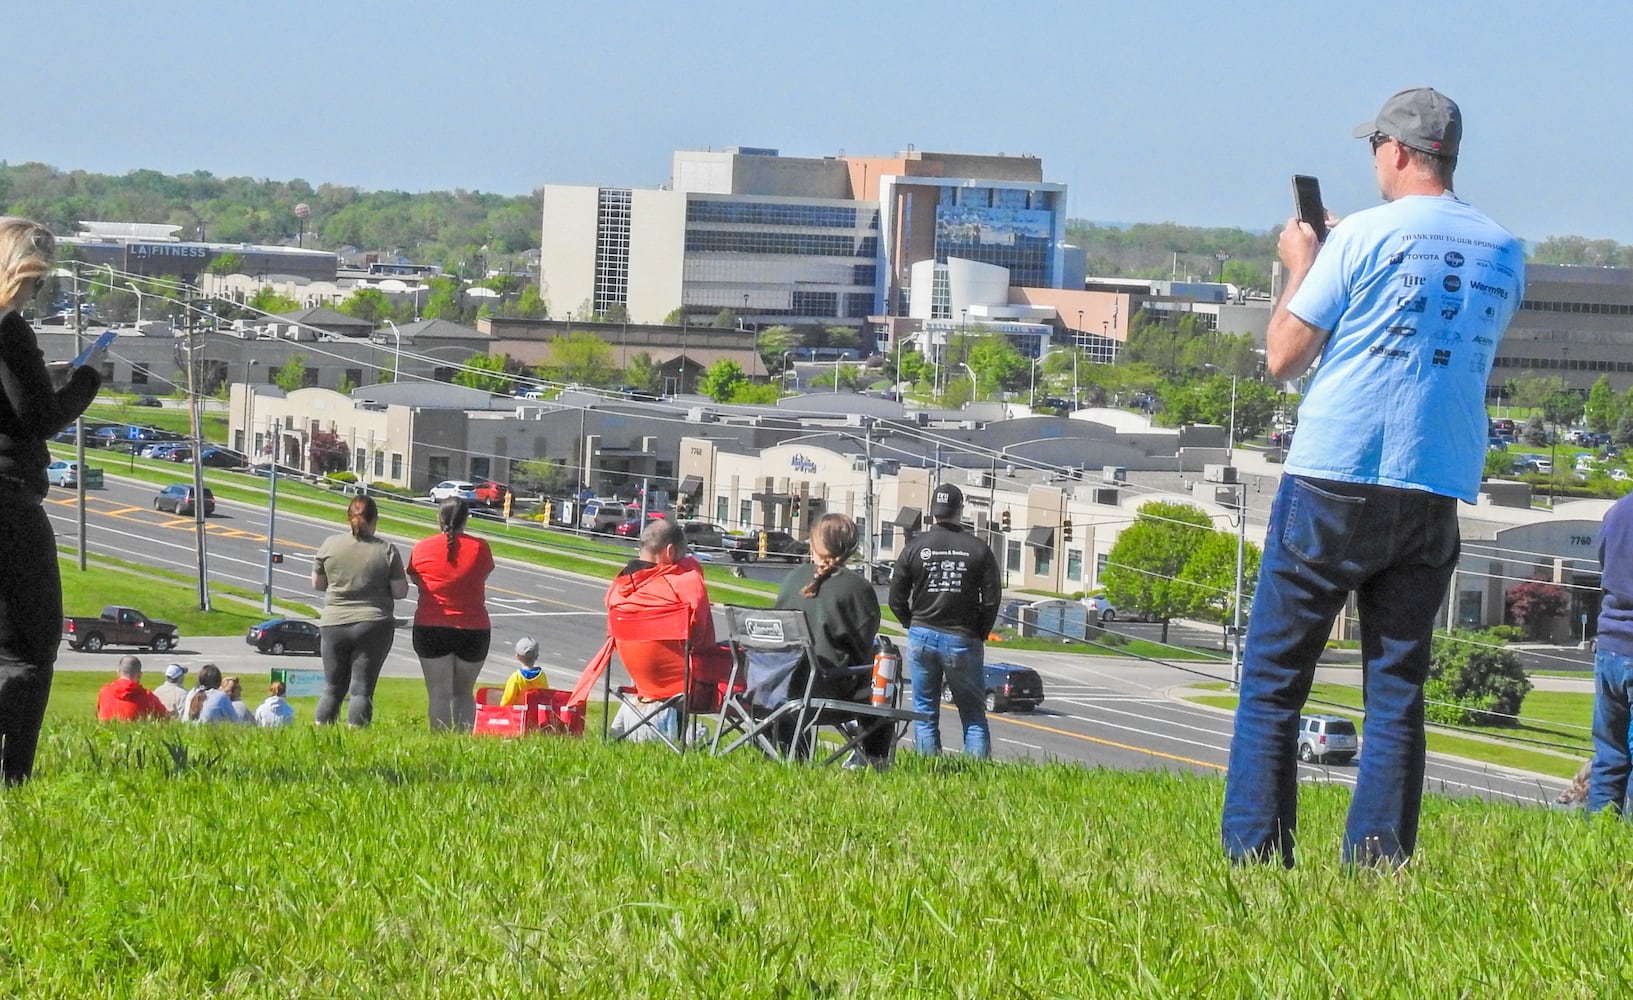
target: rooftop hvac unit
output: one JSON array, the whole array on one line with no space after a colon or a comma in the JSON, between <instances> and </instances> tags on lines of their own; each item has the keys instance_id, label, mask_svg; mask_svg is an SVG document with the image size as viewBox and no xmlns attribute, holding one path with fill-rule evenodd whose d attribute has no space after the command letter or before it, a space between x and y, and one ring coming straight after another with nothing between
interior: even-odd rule
<instances>
[{"instance_id":1,"label":"rooftop hvac unit","mask_svg":"<svg viewBox=\"0 0 1633 1000\"><path fill-rule=\"evenodd\" d=\"M992 489L993 481L990 472L982 470L966 470L965 482L967 486L984 489Z\"/></svg>"},{"instance_id":2,"label":"rooftop hvac unit","mask_svg":"<svg viewBox=\"0 0 1633 1000\"><path fill-rule=\"evenodd\" d=\"M927 427L930 422L930 414L926 411L915 411L912 415L915 424L920 427Z\"/></svg>"},{"instance_id":3,"label":"rooftop hvac unit","mask_svg":"<svg viewBox=\"0 0 1633 1000\"><path fill-rule=\"evenodd\" d=\"M874 421L873 417L869 415L856 413L851 413L846 415L846 422L848 426L865 428L871 426Z\"/></svg>"},{"instance_id":4,"label":"rooftop hvac unit","mask_svg":"<svg viewBox=\"0 0 1633 1000\"><path fill-rule=\"evenodd\" d=\"M1109 465L1103 467L1102 474L1103 481L1109 483L1127 483L1127 468L1122 466L1115 466Z\"/></svg>"},{"instance_id":5,"label":"rooftop hvac unit","mask_svg":"<svg viewBox=\"0 0 1633 1000\"><path fill-rule=\"evenodd\" d=\"M718 422L718 414L713 410L703 407L693 407L688 409L687 421L691 423L709 423Z\"/></svg>"},{"instance_id":6,"label":"rooftop hvac unit","mask_svg":"<svg viewBox=\"0 0 1633 1000\"><path fill-rule=\"evenodd\" d=\"M1219 464L1204 464L1204 480L1211 483L1234 484L1238 482L1237 468L1231 465Z\"/></svg>"},{"instance_id":7,"label":"rooftop hvac unit","mask_svg":"<svg viewBox=\"0 0 1633 1000\"><path fill-rule=\"evenodd\" d=\"M1093 490L1092 501L1097 504L1115 506L1119 505L1120 490L1109 487L1098 487Z\"/></svg>"}]
</instances>

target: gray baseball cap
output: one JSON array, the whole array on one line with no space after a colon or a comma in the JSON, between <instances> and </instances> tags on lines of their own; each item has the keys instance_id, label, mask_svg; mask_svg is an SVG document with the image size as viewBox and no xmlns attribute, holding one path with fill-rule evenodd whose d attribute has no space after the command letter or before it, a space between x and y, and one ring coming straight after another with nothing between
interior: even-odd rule
<instances>
[{"instance_id":1,"label":"gray baseball cap","mask_svg":"<svg viewBox=\"0 0 1633 1000\"><path fill-rule=\"evenodd\" d=\"M1462 121L1459 107L1454 101L1431 88L1413 88L1398 92L1386 101L1374 120L1358 125L1353 132L1354 138L1366 138L1378 132L1393 138L1410 148L1439 156L1454 157L1458 155L1462 133Z\"/></svg>"}]
</instances>

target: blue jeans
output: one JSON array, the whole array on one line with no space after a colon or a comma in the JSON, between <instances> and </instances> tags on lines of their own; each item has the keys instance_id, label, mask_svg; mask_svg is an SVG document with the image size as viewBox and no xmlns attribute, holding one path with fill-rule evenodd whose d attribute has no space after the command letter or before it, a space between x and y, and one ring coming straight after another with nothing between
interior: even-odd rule
<instances>
[{"instance_id":1,"label":"blue jeans","mask_svg":"<svg viewBox=\"0 0 1633 1000\"><path fill-rule=\"evenodd\" d=\"M1247 634L1221 826L1224 850L1233 860L1293 862L1297 804L1296 732L1317 664L1335 618L1353 591L1357 599L1364 665L1365 742L1344 835L1343 856L1346 862L1402 861L1414 850L1422 797L1425 760L1423 685L1429 670L1433 627L1460 551L1455 499L1426 492L1285 476L1275 497Z\"/></svg>"},{"instance_id":2,"label":"blue jeans","mask_svg":"<svg viewBox=\"0 0 1633 1000\"><path fill-rule=\"evenodd\" d=\"M984 644L973 637L941 631L922 626L909 628L906 663L913 688L913 709L930 716L930 721L914 722L916 750L921 754L938 755L941 749L939 718L943 679L950 689L963 729L963 751L965 755L983 759L990 757L990 733L985 709L983 672Z\"/></svg>"},{"instance_id":3,"label":"blue jeans","mask_svg":"<svg viewBox=\"0 0 1633 1000\"><path fill-rule=\"evenodd\" d=\"M1630 704L1633 700L1633 657L1599 649L1595 655L1595 679L1596 689L1592 727L1595 748L1586 809L1590 814L1607 808L1621 813L1627 796L1630 769L1629 737Z\"/></svg>"}]
</instances>

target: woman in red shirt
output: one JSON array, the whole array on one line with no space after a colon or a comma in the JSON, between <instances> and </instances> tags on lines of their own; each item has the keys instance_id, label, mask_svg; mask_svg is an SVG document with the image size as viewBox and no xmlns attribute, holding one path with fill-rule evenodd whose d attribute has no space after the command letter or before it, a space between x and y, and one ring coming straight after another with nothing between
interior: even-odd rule
<instances>
[{"instance_id":1,"label":"woman in red shirt","mask_svg":"<svg viewBox=\"0 0 1633 1000\"><path fill-rule=\"evenodd\" d=\"M413 645L421 663L429 700L428 716L431 728L471 731L475 719L474 686L488 654L491 630L485 599L485 581L495 567L489 544L464 532L469 510L463 501L453 498L443 501L437 513L441 532L414 545L406 572L418 588L419 596L413 627Z\"/></svg>"}]
</instances>

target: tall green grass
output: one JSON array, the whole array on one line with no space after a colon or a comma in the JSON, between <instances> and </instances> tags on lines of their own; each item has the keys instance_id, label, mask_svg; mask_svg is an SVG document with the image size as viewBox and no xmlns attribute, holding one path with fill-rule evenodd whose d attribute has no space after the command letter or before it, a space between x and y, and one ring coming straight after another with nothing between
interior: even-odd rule
<instances>
[{"instance_id":1,"label":"tall green grass","mask_svg":"<svg viewBox=\"0 0 1633 1000\"><path fill-rule=\"evenodd\" d=\"M658 748L545 737L509 743L425 732L406 692L370 731L297 727L277 732L165 725L99 727L79 719L81 691L53 706L36 781L0 795L0 993L32 997L1130 997L1610 997L1633 987L1633 960L1625 943L1630 827L1537 809L1431 797L1416 861L1398 876L1345 872L1335 858L1348 794L1336 786L1302 789L1301 868L1229 868L1216 847L1222 783L1210 777L914 758L883 774L779 766L747 755L678 757Z\"/></svg>"}]
</instances>

